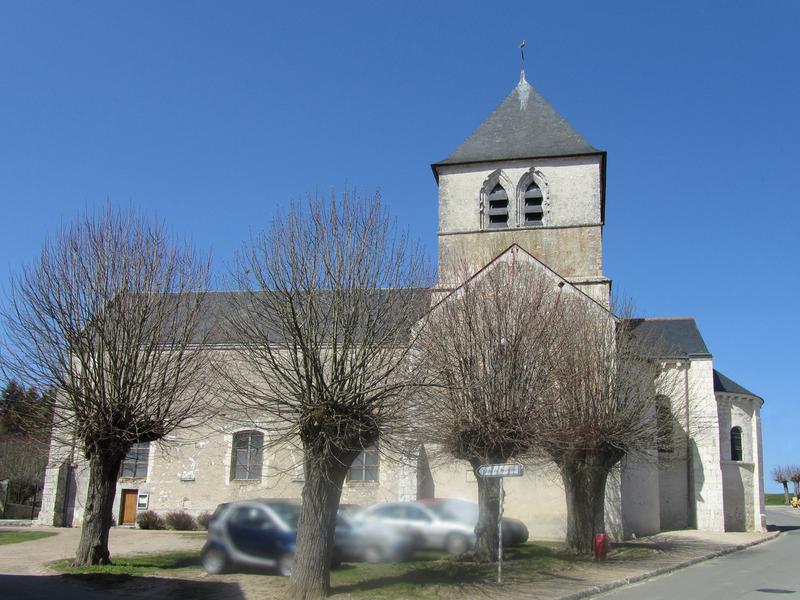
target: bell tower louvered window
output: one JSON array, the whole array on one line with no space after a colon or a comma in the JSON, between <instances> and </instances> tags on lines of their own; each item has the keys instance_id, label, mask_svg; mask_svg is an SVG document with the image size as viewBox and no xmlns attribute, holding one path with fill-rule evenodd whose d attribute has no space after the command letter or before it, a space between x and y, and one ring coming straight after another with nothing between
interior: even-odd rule
<instances>
[{"instance_id":1,"label":"bell tower louvered window","mask_svg":"<svg viewBox=\"0 0 800 600\"><path fill-rule=\"evenodd\" d=\"M524 194L524 202L523 213L524 211L523 225L528 226L533 226L542 225L543 221L543 194L536 182L531 182Z\"/></svg>"},{"instance_id":2,"label":"bell tower louvered window","mask_svg":"<svg viewBox=\"0 0 800 600\"><path fill-rule=\"evenodd\" d=\"M488 224L490 228L504 228L508 227L509 215L509 201L508 196L504 188L498 183L488 196Z\"/></svg>"}]
</instances>

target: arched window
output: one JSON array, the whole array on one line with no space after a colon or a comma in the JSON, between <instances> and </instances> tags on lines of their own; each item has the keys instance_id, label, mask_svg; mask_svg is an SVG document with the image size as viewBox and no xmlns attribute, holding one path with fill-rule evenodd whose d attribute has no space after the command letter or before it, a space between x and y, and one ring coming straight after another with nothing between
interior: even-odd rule
<instances>
[{"instance_id":1,"label":"arched window","mask_svg":"<svg viewBox=\"0 0 800 600\"><path fill-rule=\"evenodd\" d=\"M488 207L488 226L491 228L506 228L509 224L509 201L508 196L504 188L498 182L487 197Z\"/></svg>"},{"instance_id":2,"label":"arched window","mask_svg":"<svg viewBox=\"0 0 800 600\"><path fill-rule=\"evenodd\" d=\"M731 429L730 435L731 457L731 461L743 461L742 432L740 427L736 426Z\"/></svg>"},{"instance_id":3,"label":"arched window","mask_svg":"<svg viewBox=\"0 0 800 600\"><path fill-rule=\"evenodd\" d=\"M150 442L133 444L123 460L120 470L120 477L142 478L146 478L147 474L149 459L149 452Z\"/></svg>"},{"instance_id":4,"label":"arched window","mask_svg":"<svg viewBox=\"0 0 800 600\"><path fill-rule=\"evenodd\" d=\"M523 225L528 226L535 226L542 225L544 212L543 207L543 192L535 181L531 181L524 194L523 219Z\"/></svg>"},{"instance_id":5,"label":"arched window","mask_svg":"<svg viewBox=\"0 0 800 600\"><path fill-rule=\"evenodd\" d=\"M234 434L233 439L233 445L231 471L231 479L236 480L260 480L262 476L263 434L257 431L241 431Z\"/></svg>"},{"instance_id":6,"label":"arched window","mask_svg":"<svg viewBox=\"0 0 800 600\"><path fill-rule=\"evenodd\" d=\"M669 453L673 452L674 427L672 410L670 398L664 396L657 396L656 401L657 444L658 451L662 453Z\"/></svg>"}]
</instances>

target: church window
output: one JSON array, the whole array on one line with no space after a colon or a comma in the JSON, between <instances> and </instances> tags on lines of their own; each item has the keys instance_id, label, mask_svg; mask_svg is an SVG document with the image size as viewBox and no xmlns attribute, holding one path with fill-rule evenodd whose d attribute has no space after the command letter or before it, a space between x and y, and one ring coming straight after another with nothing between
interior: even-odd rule
<instances>
[{"instance_id":1,"label":"church window","mask_svg":"<svg viewBox=\"0 0 800 600\"><path fill-rule=\"evenodd\" d=\"M263 434L257 431L240 431L233 435L233 448L231 472L231 479L236 480L260 480L262 476L263 442Z\"/></svg>"},{"instance_id":2,"label":"church window","mask_svg":"<svg viewBox=\"0 0 800 600\"><path fill-rule=\"evenodd\" d=\"M669 398L665 396L658 396L656 400L657 445L659 453L669 453L673 452L673 438L674 434L673 417L671 405Z\"/></svg>"},{"instance_id":3,"label":"church window","mask_svg":"<svg viewBox=\"0 0 800 600\"><path fill-rule=\"evenodd\" d=\"M358 455L350 467L347 478L350 481L378 481L379 469L379 456L377 446L371 446Z\"/></svg>"},{"instance_id":4,"label":"church window","mask_svg":"<svg viewBox=\"0 0 800 600\"><path fill-rule=\"evenodd\" d=\"M488 196L488 222L490 228L503 228L508 227L509 213L509 201L508 196L504 188L498 183Z\"/></svg>"},{"instance_id":5,"label":"church window","mask_svg":"<svg viewBox=\"0 0 800 600\"><path fill-rule=\"evenodd\" d=\"M527 226L533 226L542 225L543 221L543 196L542 191L535 181L532 181L524 193L524 220L523 224Z\"/></svg>"},{"instance_id":6,"label":"church window","mask_svg":"<svg viewBox=\"0 0 800 600\"><path fill-rule=\"evenodd\" d=\"M149 452L150 442L134 444L130 449L123 460L120 472L120 477L145 478L147 474L149 458Z\"/></svg>"},{"instance_id":7,"label":"church window","mask_svg":"<svg viewBox=\"0 0 800 600\"><path fill-rule=\"evenodd\" d=\"M730 434L731 456L731 461L743 461L742 431L740 427L737 426L732 428Z\"/></svg>"}]
</instances>

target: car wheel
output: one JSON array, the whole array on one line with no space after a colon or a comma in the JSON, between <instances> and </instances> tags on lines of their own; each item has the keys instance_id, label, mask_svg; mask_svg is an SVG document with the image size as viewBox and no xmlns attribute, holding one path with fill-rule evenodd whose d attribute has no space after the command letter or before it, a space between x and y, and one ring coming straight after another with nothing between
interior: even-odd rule
<instances>
[{"instance_id":1,"label":"car wheel","mask_svg":"<svg viewBox=\"0 0 800 600\"><path fill-rule=\"evenodd\" d=\"M446 541L446 548L447 552L453 555L457 555L462 554L468 550L468 541L466 537L460 534L451 534Z\"/></svg>"},{"instance_id":2,"label":"car wheel","mask_svg":"<svg viewBox=\"0 0 800 600\"><path fill-rule=\"evenodd\" d=\"M293 553L286 553L280 556L278 561L277 566L278 573L282 576L288 577L291 576L293 565Z\"/></svg>"},{"instance_id":3,"label":"car wheel","mask_svg":"<svg viewBox=\"0 0 800 600\"><path fill-rule=\"evenodd\" d=\"M369 546L364 549L364 561L371 564L381 563L383 559L383 554L381 550L378 546Z\"/></svg>"},{"instance_id":4,"label":"car wheel","mask_svg":"<svg viewBox=\"0 0 800 600\"><path fill-rule=\"evenodd\" d=\"M210 547L204 551L201 557L201 563L208 574L218 574L223 573L228 565L228 558L226 552L220 548Z\"/></svg>"}]
</instances>

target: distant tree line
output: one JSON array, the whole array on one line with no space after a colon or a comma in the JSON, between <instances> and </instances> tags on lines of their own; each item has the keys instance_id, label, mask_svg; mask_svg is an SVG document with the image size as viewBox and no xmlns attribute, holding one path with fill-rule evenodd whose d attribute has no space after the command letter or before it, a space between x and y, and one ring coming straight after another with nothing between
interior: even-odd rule
<instances>
[{"instance_id":1,"label":"distant tree line","mask_svg":"<svg viewBox=\"0 0 800 600\"><path fill-rule=\"evenodd\" d=\"M47 394L40 394L34 387L25 387L17 381L13 380L7 382L0 394L0 481L7 480L9 485L7 502L17 504L26 504L33 501L41 490L48 457L50 434L49 425L52 421L52 402Z\"/></svg>"}]
</instances>

